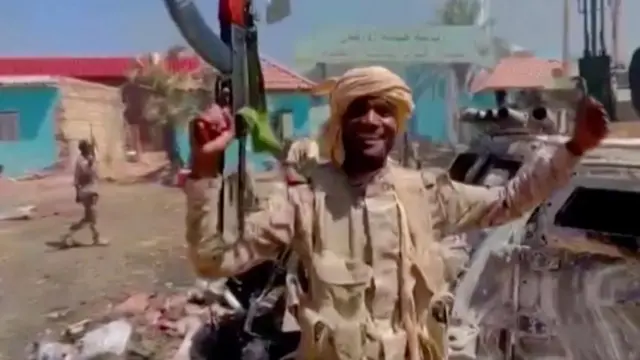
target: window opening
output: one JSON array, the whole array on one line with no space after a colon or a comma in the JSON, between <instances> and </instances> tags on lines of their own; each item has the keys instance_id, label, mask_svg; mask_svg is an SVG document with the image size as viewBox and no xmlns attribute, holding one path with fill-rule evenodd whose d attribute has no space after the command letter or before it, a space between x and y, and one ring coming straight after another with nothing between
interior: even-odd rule
<instances>
[{"instance_id":1,"label":"window opening","mask_svg":"<svg viewBox=\"0 0 640 360\"><path fill-rule=\"evenodd\" d=\"M505 184L514 177L522 165L522 162L518 161L499 158L495 156L491 156L485 165L477 175L473 183L478 185L491 186L496 186Z\"/></svg>"},{"instance_id":2,"label":"window opening","mask_svg":"<svg viewBox=\"0 0 640 360\"><path fill-rule=\"evenodd\" d=\"M478 154L472 153L461 153L455 159L449 169L449 174L452 180L460 182L465 182L474 185L494 186L506 184L511 178L513 178L522 165L522 162L514 160L503 159L496 156L489 156L487 160L482 164L477 166L479 167L476 174L472 174L473 177L471 181L464 181L468 172L473 170L475 165L482 159Z\"/></svg>"},{"instance_id":3,"label":"window opening","mask_svg":"<svg viewBox=\"0 0 640 360\"><path fill-rule=\"evenodd\" d=\"M473 153L462 153L457 155L453 162L449 168L449 175L452 180L460 182L463 182L467 173L471 169L478 159L480 155Z\"/></svg>"},{"instance_id":4,"label":"window opening","mask_svg":"<svg viewBox=\"0 0 640 360\"><path fill-rule=\"evenodd\" d=\"M19 141L19 131L18 127L19 123L19 116L18 112L12 111L0 111L0 141Z\"/></svg>"},{"instance_id":5,"label":"window opening","mask_svg":"<svg viewBox=\"0 0 640 360\"><path fill-rule=\"evenodd\" d=\"M634 251L638 250L637 240L640 236L640 222L635 212L636 207L640 204L640 193L630 191L577 187L565 202L555 216L554 223L559 226L585 230L592 235L607 235L603 240L612 242L617 245Z\"/></svg>"}]
</instances>

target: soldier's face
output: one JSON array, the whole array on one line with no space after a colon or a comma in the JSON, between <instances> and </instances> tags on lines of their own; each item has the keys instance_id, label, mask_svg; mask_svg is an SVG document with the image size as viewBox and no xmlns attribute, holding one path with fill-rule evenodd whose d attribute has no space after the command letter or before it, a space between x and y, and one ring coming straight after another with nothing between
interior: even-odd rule
<instances>
[{"instance_id":1,"label":"soldier's face","mask_svg":"<svg viewBox=\"0 0 640 360\"><path fill-rule=\"evenodd\" d=\"M393 105L383 99L372 97L365 97L354 100L348 107L343 117L343 144L346 153L359 154L368 158L380 158L384 159L392 149L397 131L397 126L396 121L393 116L395 112Z\"/></svg>"}]
</instances>

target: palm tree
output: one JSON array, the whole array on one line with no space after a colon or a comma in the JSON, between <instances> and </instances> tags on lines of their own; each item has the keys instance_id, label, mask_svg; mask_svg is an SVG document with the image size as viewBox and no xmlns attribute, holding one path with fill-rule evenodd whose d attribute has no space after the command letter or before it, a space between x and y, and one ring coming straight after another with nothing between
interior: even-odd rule
<instances>
[{"instance_id":1,"label":"palm tree","mask_svg":"<svg viewBox=\"0 0 640 360\"><path fill-rule=\"evenodd\" d=\"M481 14L481 2L478 0L446 0L444 4L437 11L439 23L443 25L458 26L467 26L476 24ZM458 89L463 89L466 83L467 78L471 65L464 63L456 63L451 65L457 80Z\"/></svg>"},{"instance_id":2,"label":"palm tree","mask_svg":"<svg viewBox=\"0 0 640 360\"><path fill-rule=\"evenodd\" d=\"M164 150L173 170L177 170L183 165L179 152L179 148L176 138L176 130L187 125L189 120L199 111L198 104L193 92L198 89L214 89L210 84L215 78L215 74L210 69L199 69L192 71L181 71L171 68L170 64L179 59L184 49L176 46L169 49L165 54L153 53L139 57L134 68L129 75L129 82L145 92L144 115L146 120L158 125L162 128Z\"/></svg>"},{"instance_id":3,"label":"palm tree","mask_svg":"<svg viewBox=\"0 0 640 360\"><path fill-rule=\"evenodd\" d=\"M483 4L482 0L445 0L444 4L437 10L437 22L442 25L451 26L466 26L479 25L486 28L490 27L494 25L494 19L479 19L482 16ZM460 142L462 139L458 137L460 130L460 125L457 121L457 104L459 97L460 91L467 91L473 64L463 63L453 63L448 66L452 73L454 85L450 92L449 108L451 119L450 128L452 131L450 137L450 142ZM497 58L508 56L511 53L509 44L503 39L496 37L491 37L492 54ZM480 20L484 23L479 24Z\"/></svg>"},{"instance_id":4,"label":"palm tree","mask_svg":"<svg viewBox=\"0 0 640 360\"><path fill-rule=\"evenodd\" d=\"M444 25L472 25L477 23L481 10L481 3L477 0L447 0L441 8L437 10L439 22Z\"/></svg>"},{"instance_id":5,"label":"palm tree","mask_svg":"<svg viewBox=\"0 0 640 360\"><path fill-rule=\"evenodd\" d=\"M446 0L444 4L438 9L437 14L438 23L443 25L458 26L465 26L476 25L480 19L482 8L482 2L479 0ZM466 84L468 74L472 64L452 64L452 68L455 74L458 84L458 88L462 89ZM498 37L492 37L493 52L497 58L502 58L511 54L510 47L507 41ZM495 23L494 19L489 19L481 26L486 27L492 27Z\"/></svg>"}]
</instances>

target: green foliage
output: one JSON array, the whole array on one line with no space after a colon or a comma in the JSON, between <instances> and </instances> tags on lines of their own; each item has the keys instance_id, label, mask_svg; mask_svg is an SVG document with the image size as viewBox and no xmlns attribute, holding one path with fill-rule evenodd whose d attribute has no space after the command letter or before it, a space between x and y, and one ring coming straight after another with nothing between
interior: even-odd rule
<instances>
[{"instance_id":1,"label":"green foliage","mask_svg":"<svg viewBox=\"0 0 640 360\"><path fill-rule=\"evenodd\" d=\"M189 72L183 71L172 71L169 67L169 63L179 57L180 49L175 47L168 50L166 54L151 54L138 58L136 64L128 77L130 83L145 91L147 96L144 105L144 113L147 120L161 125L170 124L177 126L183 126L200 111L199 102L196 94L200 91L213 91L216 75L214 71L207 68Z\"/></svg>"},{"instance_id":2,"label":"green foliage","mask_svg":"<svg viewBox=\"0 0 640 360\"><path fill-rule=\"evenodd\" d=\"M477 0L446 0L446 2L437 10L439 22L444 25L472 25L476 23L481 10L481 3Z\"/></svg>"},{"instance_id":3,"label":"green foliage","mask_svg":"<svg viewBox=\"0 0 640 360\"><path fill-rule=\"evenodd\" d=\"M481 2L478 0L446 0L444 4L437 10L438 18L438 23L442 25L463 26L467 26L476 24L481 13ZM509 44L503 39L498 37L492 37L493 51L497 59L509 56L511 53ZM470 64L450 64L455 73L459 88L464 86L468 72L470 68ZM493 19L489 19L489 21L482 25L489 27L494 25Z\"/></svg>"}]
</instances>

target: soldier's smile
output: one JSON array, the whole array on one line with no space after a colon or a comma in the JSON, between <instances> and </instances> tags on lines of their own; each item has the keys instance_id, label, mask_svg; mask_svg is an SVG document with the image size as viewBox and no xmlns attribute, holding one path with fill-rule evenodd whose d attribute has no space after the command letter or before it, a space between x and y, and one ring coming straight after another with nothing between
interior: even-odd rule
<instances>
[{"instance_id":1,"label":"soldier's smile","mask_svg":"<svg viewBox=\"0 0 640 360\"><path fill-rule=\"evenodd\" d=\"M393 106L383 99L372 97L362 97L353 101L347 109L343 118L343 137L345 149L350 152L372 157L385 158L393 145L393 141L397 130L395 118L393 118L394 110Z\"/></svg>"}]
</instances>

